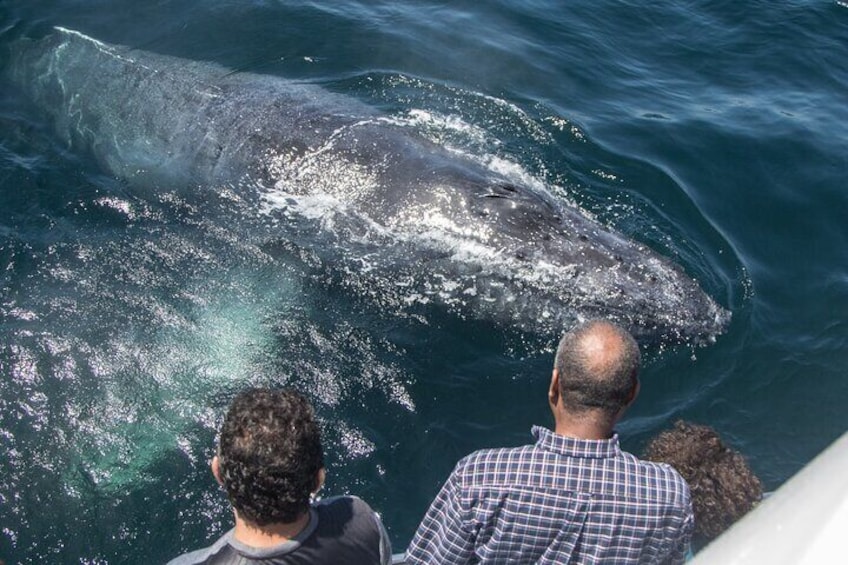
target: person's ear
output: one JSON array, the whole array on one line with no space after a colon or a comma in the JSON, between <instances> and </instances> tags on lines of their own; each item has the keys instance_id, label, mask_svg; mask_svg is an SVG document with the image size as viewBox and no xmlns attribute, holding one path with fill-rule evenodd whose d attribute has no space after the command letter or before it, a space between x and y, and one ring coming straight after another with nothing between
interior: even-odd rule
<instances>
[{"instance_id":1,"label":"person's ear","mask_svg":"<svg viewBox=\"0 0 848 565\"><path fill-rule=\"evenodd\" d=\"M559 373L558 369L554 368L552 372L551 382L549 388L548 397L551 408L555 407L558 403L560 398L560 392Z\"/></svg>"},{"instance_id":2,"label":"person's ear","mask_svg":"<svg viewBox=\"0 0 848 565\"><path fill-rule=\"evenodd\" d=\"M219 485L223 486L223 482L220 475L220 462L219 458L216 454L212 460L210 464L211 469L212 473Z\"/></svg>"},{"instance_id":3,"label":"person's ear","mask_svg":"<svg viewBox=\"0 0 848 565\"><path fill-rule=\"evenodd\" d=\"M634 380L635 382L630 393L626 406L630 406L637 398L641 388L641 382L637 375L635 375Z\"/></svg>"},{"instance_id":4,"label":"person's ear","mask_svg":"<svg viewBox=\"0 0 848 565\"><path fill-rule=\"evenodd\" d=\"M324 467L321 467L318 471L316 476L316 480L315 487L313 490L313 494L317 493L323 486L326 478L326 472Z\"/></svg>"}]
</instances>

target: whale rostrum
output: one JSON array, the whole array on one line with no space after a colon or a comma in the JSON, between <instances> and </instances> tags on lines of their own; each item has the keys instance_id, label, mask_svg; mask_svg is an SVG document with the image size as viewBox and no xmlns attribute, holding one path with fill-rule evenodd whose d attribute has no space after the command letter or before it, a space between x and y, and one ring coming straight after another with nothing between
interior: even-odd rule
<instances>
[{"instance_id":1,"label":"whale rostrum","mask_svg":"<svg viewBox=\"0 0 848 565\"><path fill-rule=\"evenodd\" d=\"M498 171L481 158L440 145L357 99L318 86L270 75L231 71L213 63L194 61L107 44L71 30L57 28L38 40L20 39L12 51L7 74L55 124L58 133L72 148L94 156L105 171L145 190L221 186L256 192L257 208L285 219L309 220L320 236L296 242L326 262L344 285L389 304L438 304L462 316L487 319L529 331L553 335L586 317L605 317L623 324L641 341L706 343L725 330L731 316L677 265L645 246L612 230L548 190L543 183Z\"/></svg>"}]
</instances>

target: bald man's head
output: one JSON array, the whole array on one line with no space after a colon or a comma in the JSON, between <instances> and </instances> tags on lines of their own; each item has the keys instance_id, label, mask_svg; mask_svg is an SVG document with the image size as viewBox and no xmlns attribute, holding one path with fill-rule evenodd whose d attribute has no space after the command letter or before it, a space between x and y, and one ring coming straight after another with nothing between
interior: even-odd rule
<instances>
[{"instance_id":1,"label":"bald man's head","mask_svg":"<svg viewBox=\"0 0 848 565\"><path fill-rule=\"evenodd\" d=\"M559 343L554 366L559 375L560 393L564 409L577 413L592 410L601 410L611 416L619 413L632 400L640 363L639 348L632 336L625 330L605 320L590 320L574 328L565 334Z\"/></svg>"}]
</instances>

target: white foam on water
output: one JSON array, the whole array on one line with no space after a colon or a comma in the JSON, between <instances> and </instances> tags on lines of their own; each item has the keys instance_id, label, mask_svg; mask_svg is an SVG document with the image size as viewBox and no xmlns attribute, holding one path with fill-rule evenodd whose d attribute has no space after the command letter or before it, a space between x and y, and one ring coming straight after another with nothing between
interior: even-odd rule
<instances>
[{"instance_id":1,"label":"white foam on water","mask_svg":"<svg viewBox=\"0 0 848 565\"><path fill-rule=\"evenodd\" d=\"M334 423L338 428L337 432L340 437L340 443L351 458L361 458L372 454L376 449L376 445L364 435L362 431L352 428L346 422Z\"/></svg>"},{"instance_id":2,"label":"white foam on water","mask_svg":"<svg viewBox=\"0 0 848 565\"><path fill-rule=\"evenodd\" d=\"M155 70L142 64L135 60L118 53L117 49L78 31L58 26L55 29L62 33L70 36L79 38L91 44L104 54L137 67L142 68L151 72L155 72ZM57 54L61 54L63 48L57 49Z\"/></svg>"},{"instance_id":3,"label":"white foam on water","mask_svg":"<svg viewBox=\"0 0 848 565\"><path fill-rule=\"evenodd\" d=\"M486 129L468 122L456 115L448 114L442 114L429 110L414 108L407 111L404 116L386 117L381 118L380 121L398 126L413 128L435 143L446 147L450 146L451 140L456 140L467 146L500 146L500 141L489 133Z\"/></svg>"},{"instance_id":4,"label":"white foam on water","mask_svg":"<svg viewBox=\"0 0 848 565\"><path fill-rule=\"evenodd\" d=\"M138 215L132 204L127 200L111 196L105 196L95 200L95 203L103 207L115 210L131 220L137 219Z\"/></svg>"},{"instance_id":5,"label":"white foam on water","mask_svg":"<svg viewBox=\"0 0 848 565\"><path fill-rule=\"evenodd\" d=\"M176 448L193 461L197 455L189 447L192 442L182 434L198 425L208 430L214 430L220 417L217 399L222 391L241 388L255 382L257 374L261 374L263 357L273 345L272 333L264 323L264 310L261 305L238 299L221 300L193 314L182 314L191 321L185 325L164 324L152 342L138 341L132 333L116 336L103 346L93 350L88 358L99 388L95 410L85 406L76 407L76 443L83 450L82 463L90 479L101 488L119 488L143 476L146 469L164 453Z\"/></svg>"},{"instance_id":6,"label":"white foam on water","mask_svg":"<svg viewBox=\"0 0 848 565\"><path fill-rule=\"evenodd\" d=\"M410 109L405 116L395 117L383 117L380 121L398 126L410 128L437 144L463 157L476 162L516 183L531 187L536 190L546 191L548 188L543 181L531 173L521 164L492 151L502 146L502 141L485 128L468 122L458 115L444 114L422 109ZM520 111L513 104L492 98L515 110ZM526 116L527 123L535 123Z\"/></svg>"}]
</instances>

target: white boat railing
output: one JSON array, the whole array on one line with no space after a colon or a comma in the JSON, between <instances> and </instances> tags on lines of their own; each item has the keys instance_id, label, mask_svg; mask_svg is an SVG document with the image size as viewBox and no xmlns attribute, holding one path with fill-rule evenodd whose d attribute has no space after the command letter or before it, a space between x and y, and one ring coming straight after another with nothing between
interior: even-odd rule
<instances>
[{"instance_id":1,"label":"white boat railing","mask_svg":"<svg viewBox=\"0 0 848 565\"><path fill-rule=\"evenodd\" d=\"M771 565L808 565L839 562L845 558L845 540L848 533L848 432L846 432L754 509L695 556L692 565L750 565L767 563Z\"/></svg>"}]
</instances>

